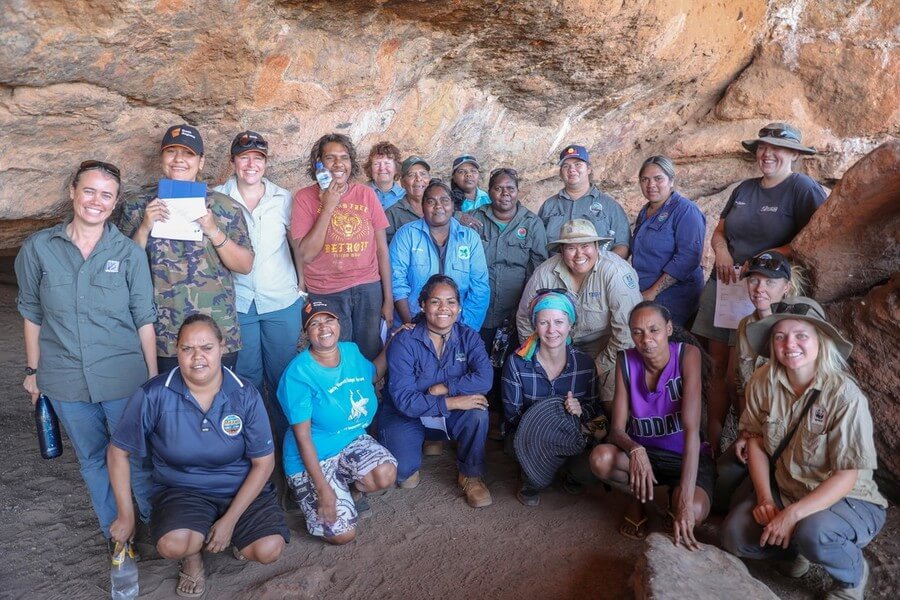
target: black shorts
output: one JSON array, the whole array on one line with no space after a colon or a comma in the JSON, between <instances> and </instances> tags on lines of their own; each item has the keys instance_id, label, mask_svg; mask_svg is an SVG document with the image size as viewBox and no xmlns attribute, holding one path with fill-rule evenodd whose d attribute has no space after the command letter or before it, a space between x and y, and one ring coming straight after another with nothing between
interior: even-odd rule
<instances>
[{"instance_id":1,"label":"black shorts","mask_svg":"<svg viewBox=\"0 0 900 600\"><path fill-rule=\"evenodd\" d=\"M666 485L673 488L680 485L682 465L682 455L674 452L649 447L645 447L655 477L659 485ZM715 463L708 454L701 453L699 457L696 486L704 490L711 503L714 496L716 474Z\"/></svg>"},{"instance_id":2,"label":"black shorts","mask_svg":"<svg viewBox=\"0 0 900 600\"><path fill-rule=\"evenodd\" d=\"M155 545L166 533L180 529L187 529L207 535L211 527L228 509L234 497L217 497L177 488L167 488L154 495L152 499L152 509L150 525L152 539ZM287 543L290 538L290 533L286 525L283 512L277 503L274 487L268 482L259 495L248 507L237 521L232 536L232 544L241 550L257 540L270 535L281 535Z\"/></svg>"}]
</instances>

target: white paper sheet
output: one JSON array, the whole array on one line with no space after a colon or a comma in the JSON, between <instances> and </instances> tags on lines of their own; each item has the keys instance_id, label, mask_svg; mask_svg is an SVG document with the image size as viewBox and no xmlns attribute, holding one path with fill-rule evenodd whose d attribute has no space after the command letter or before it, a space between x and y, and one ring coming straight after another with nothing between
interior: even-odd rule
<instances>
[{"instance_id":1,"label":"white paper sheet","mask_svg":"<svg viewBox=\"0 0 900 600\"><path fill-rule=\"evenodd\" d=\"M735 283L725 284L721 280L717 281L716 300L714 319L714 325L721 328L736 329L741 319L753 312L755 308L750 301L746 280L739 280ZM738 274L740 269L736 267L736 271Z\"/></svg>"},{"instance_id":2,"label":"white paper sheet","mask_svg":"<svg viewBox=\"0 0 900 600\"><path fill-rule=\"evenodd\" d=\"M204 197L197 197L193 198L172 198L160 200L169 208L169 216L166 222L156 221L151 232L152 237L189 241L202 241L203 235L201 228L195 221L205 215L207 211Z\"/></svg>"}]
</instances>

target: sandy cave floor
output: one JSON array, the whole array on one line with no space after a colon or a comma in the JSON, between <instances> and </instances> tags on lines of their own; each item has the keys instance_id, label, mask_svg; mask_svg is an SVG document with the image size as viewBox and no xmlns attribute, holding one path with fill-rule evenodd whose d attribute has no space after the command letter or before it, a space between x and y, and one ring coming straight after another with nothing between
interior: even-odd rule
<instances>
[{"instance_id":1,"label":"sandy cave floor","mask_svg":"<svg viewBox=\"0 0 900 600\"><path fill-rule=\"evenodd\" d=\"M642 545L616 533L625 498L596 489L574 497L556 487L544 493L539 508L526 508L516 501L517 478L515 466L503 453L499 443L489 442L489 473L486 478L494 497L494 506L476 511L466 506L456 486L452 450L423 462L423 482L416 490L395 490L371 499L374 516L362 521L358 540L344 547L331 547L306 535L302 521L289 517L293 538L281 560L270 566L239 563L228 553L207 557L208 584L206 598L499 598L632 598L628 581ZM0 450L0 548L0 599L65 599L109 598L108 564L102 540L68 439L62 457L48 462L40 458L28 399L21 387L23 356L21 320L14 308L15 287L0 284L0 370L5 397L0 404L0 418L4 425ZM873 571L869 598L894 598L900 583L900 510L891 506L887 526L866 551ZM757 564L749 567L783 599L813 599L829 581L818 566L799 582L788 580ZM158 599L174 597L176 566L173 561L159 559L140 562L141 598ZM705 525L699 532L702 540L713 541L715 526ZM660 530L662 522L654 517L650 526Z\"/></svg>"}]
</instances>

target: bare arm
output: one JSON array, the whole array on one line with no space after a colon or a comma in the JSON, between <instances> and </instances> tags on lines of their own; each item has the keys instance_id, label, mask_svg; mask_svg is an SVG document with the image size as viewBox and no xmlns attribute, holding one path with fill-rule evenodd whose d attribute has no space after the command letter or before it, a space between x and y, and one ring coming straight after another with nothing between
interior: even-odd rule
<instances>
[{"instance_id":1,"label":"bare arm","mask_svg":"<svg viewBox=\"0 0 900 600\"><path fill-rule=\"evenodd\" d=\"M247 275L253 268L254 252L250 249L232 241L224 231L219 227L214 214L208 209L206 215L197 220L204 234L212 245L225 267L234 272Z\"/></svg>"},{"instance_id":2,"label":"bare arm","mask_svg":"<svg viewBox=\"0 0 900 600\"><path fill-rule=\"evenodd\" d=\"M611 251L619 256L624 260L627 260L630 254L629 247L625 245L618 245L613 247Z\"/></svg>"},{"instance_id":3,"label":"bare arm","mask_svg":"<svg viewBox=\"0 0 900 600\"><path fill-rule=\"evenodd\" d=\"M403 323L411 323L412 321L411 311L410 310L408 301L407 297L394 302L394 305Z\"/></svg>"},{"instance_id":4,"label":"bare arm","mask_svg":"<svg viewBox=\"0 0 900 600\"><path fill-rule=\"evenodd\" d=\"M682 415L684 446L679 494L676 500L674 529L676 545L682 543L691 550L699 548L693 532L695 524L695 517L693 505L700 450L701 390L701 357L699 349L686 344L683 359L683 390Z\"/></svg>"},{"instance_id":5,"label":"bare arm","mask_svg":"<svg viewBox=\"0 0 900 600\"><path fill-rule=\"evenodd\" d=\"M24 337L26 356L26 366L37 369L39 363L40 353L39 339L41 326L34 323L24 318ZM31 396L33 404L37 403L40 392L36 382L36 375L27 375L23 382L23 387Z\"/></svg>"},{"instance_id":6,"label":"bare arm","mask_svg":"<svg viewBox=\"0 0 900 600\"><path fill-rule=\"evenodd\" d=\"M334 523L337 519L337 495L326 480L319 461L317 451L311 437L311 420L307 420L292 426L302 460L311 481L315 487L318 498L318 512L321 519L328 524Z\"/></svg>"},{"instance_id":7,"label":"bare arm","mask_svg":"<svg viewBox=\"0 0 900 600\"><path fill-rule=\"evenodd\" d=\"M393 322L393 311L394 305L392 287L392 275L389 249L385 230L379 230L375 232L376 249L376 253L383 292L383 297L382 316L389 325Z\"/></svg>"},{"instance_id":8,"label":"bare arm","mask_svg":"<svg viewBox=\"0 0 900 600\"><path fill-rule=\"evenodd\" d=\"M110 443L107 450L107 465L110 484L114 495L117 508L117 517L110 527L110 533L113 540L122 543L126 543L134 537L135 522L130 481L130 466L129 459L130 453Z\"/></svg>"},{"instance_id":9,"label":"bare arm","mask_svg":"<svg viewBox=\"0 0 900 600\"><path fill-rule=\"evenodd\" d=\"M642 293L643 300L653 300L662 292L679 281L664 271L659 278L648 288Z\"/></svg>"},{"instance_id":10,"label":"bare arm","mask_svg":"<svg viewBox=\"0 0 900 600\"><path fill-rule=\"evenodd\" d=\"M641 447L640 445L630 438L626 431L627 421L629 415L628 396L622 372L622 356L618 355L615 370L615 389L612 410L612 420L607 441L614 445L627 454Z\"/></svg>"},{"instance_id":11,"label":"bare arm","mask_svg":"<svg viewBox=\"0 0 900 600\"><path fill-rule=\"evenodd\" d=\"M712 235L711 246L714 252L715 258L715 270L717 279L726 283L731 283L737 281L737 276L734 270L734 260L728 249L727 240L725 236L725 217L720 219Z\"/></svg>"},{"instance_id":12,"label":"bare arm","mask_svg":"<svg viewBox=\"0 0 900 600\"><path fill-rule=\"evenodd\" d=\"M143 249L145 249L154 224L157 221L165 222L169 215L168 207L158 198L154 198L144 209L144 215L141 223L132 236L132 240Z\"/></svg>"},{"instance_id":13,"label":"bare arm","mask_svg":"<svg viewBox=\"0 0 900 600\"><path fill-rule=\"evenodd\" d=\"M156 336L154 326L151 322L142 326L138 329L138 333L145 362L147 366L148 374L148 378L155 377L158 373L156 346Z\"/></svg>"}]
</instances>

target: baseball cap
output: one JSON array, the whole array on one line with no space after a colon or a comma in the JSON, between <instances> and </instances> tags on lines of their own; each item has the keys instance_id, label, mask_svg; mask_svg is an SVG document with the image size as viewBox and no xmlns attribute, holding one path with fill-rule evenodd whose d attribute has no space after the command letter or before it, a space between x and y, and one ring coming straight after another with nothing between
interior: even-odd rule
<instances>
[{"instance_id":1,"label":"baseball cap","mask_svg":"<svg viewBox=\"0 0 900 600\"><path fill-rule=\"evenodd\" d=\"M161 146L161 151L172 146L182 146L192 151L198 155L204 155L204 146L200 133L196 128L186 124L182 124L169 127L162 139Z\"/></svg>"},{"instance_id":2,"label":"baseball cap","mask_svg":"<svg viewBox=\"0 0 900 600\"><path fill-rule=\"evenodd\" d=\"M559 159L560 166L563 162L563 161L569 158L576 158L589 163L589 155L587 150L584 146L576 145L569 145L560 152Z\"/></svg>"},{"instance_id":3,"label":"baseball cap","mask_svg":"<svg viewBox=\"0 0 900 600\"><path fill-rule=\"evenodd\" d=\"M765 251L752 258L749 262L746 272L741 275L743 279L754 273L759 274L772 279L782 278L791 281L791 265L784 255L776 251Z\"/></svg>"},{"instance_id":4,"label":"baseball cap","mask_svg":"<svg viewBox=\"0 0 900 600\"><path fill-rule=\"evenodd\" d=\"M457 157L453 160L451 172L454 173L459 168L463 165L468 163L474 165L476 169L480 170L481 168L475 157L471 155L466 154Z\"/></svg>"},{"instance_id":5,"label":"baseball cap","mask_svg":"<svg viewBox=\"0 0 900 600\"><path fill-rule=\"evenodd\" d=\"M302 326L305 331L309 322L316 316L320 314L326 314L338 319L339 318L329 303L325 300L318 299L309 301L304 308L302 314Z\"/></svg>"},{"instance_id":6,"label":"baseball cap","mask_svg":"<svg viewBox=\"0 0 900 600\"><path fill-rule=\"evenodd\" d=\"M428 162L427 162L422 158L416 155L412 155L407 158L402 162L401 169L401 176L405 176L414 165L420 164L425 167L426 170L430 172L431 168Z\"/></svg>"},{"instance_id":7,"label":"baseball cap","mask_svg":"<svg viewBox=\"0 0 900 600\"><path fill-rule=\"evenodd\" d=\"M264 139L262 135L254 131L246 130L236 135L231 145L230 153L232 157L251 151L256 151L268 157L268 142Z\"/></svg>"}]
</instances>

